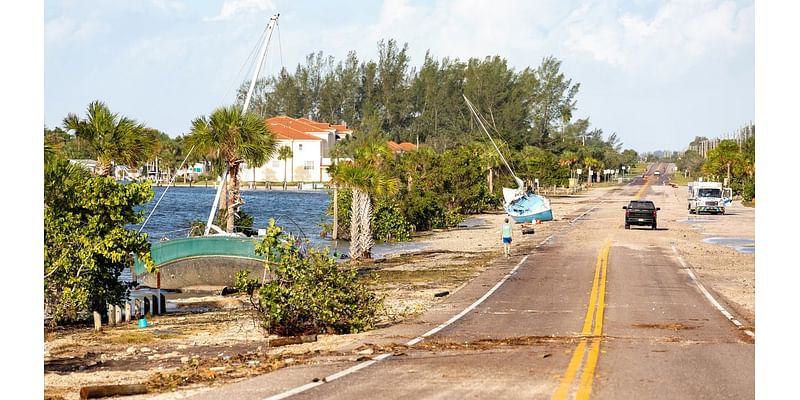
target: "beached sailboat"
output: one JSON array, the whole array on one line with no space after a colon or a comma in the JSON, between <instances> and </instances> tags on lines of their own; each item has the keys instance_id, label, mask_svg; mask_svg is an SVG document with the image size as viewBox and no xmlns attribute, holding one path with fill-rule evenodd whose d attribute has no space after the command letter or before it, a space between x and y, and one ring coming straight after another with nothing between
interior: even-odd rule
<instances>
[{"instance_id":1,"label":"beached sailboat","mask_svg":"<svg viewBox=\"0 0 800 400\"><path fill-rule=\"evenodd\" d=\"M207 222L202 236L157 242L151 246L151 257L160 271L156 273L148 273L144 265L140 260L136 260L131 271L133 279L147 286L162 289L177 289L191 287L212 287L235 286L238 272L248 269L253 277L254 271L263 269L263 256L256 254L256 240L240 233L228 233L212 223L216 214L224 184L228 178L229 172L227 167L220 179ZM243 115L247 111L257 79L266 54L267 48L279 15L279 13L270 18L266 33L247 93L242 108ZM173 182L170 182L155 205L150 214L139 229L140 233ZM185 164L194 147L192 147L181 165Z\"/></svg>"},{"instance_id":2,"label":"beached sailboat","mask_svg":"<svg viewBox=\"0 0 800 400\"><path fill-rule=\"evenodd\" d=\"M537 221L549 221L553 219L552 209L548 198L541 196L526 188L522 180L513 171L486 128L481 117L468 98L464 94L464 98L469 108L488 137L498 153L501 159L508 169L518 186L517 188L502 188L504 199L503 206L507 214L517 223L529 223Z\"/></svg>"}]
</instances>

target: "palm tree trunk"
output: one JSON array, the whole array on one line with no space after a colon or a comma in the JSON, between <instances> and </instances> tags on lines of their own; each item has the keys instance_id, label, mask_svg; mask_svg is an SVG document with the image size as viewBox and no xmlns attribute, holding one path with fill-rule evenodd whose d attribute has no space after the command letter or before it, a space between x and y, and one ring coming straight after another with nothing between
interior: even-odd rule
<instances>
[{"instance_id":1,"label":"palm tree trunk","mask_svg":"<svg viewBox=\"0 0 800 400\"><path fill-rule=\"evenodd\" d=\"M96 161L95 172L96 176L104 177L109 175L110 173L110 163L98 158Z\"/></svg>"},{"instance_id":2,"label":"palm tree trunk","mask_svg":"<svg viewBox=\"0 0 800 400\"><path fill-rule=\"evenodd\" d=\"M351 208L350 238L350 246L349 251L351 260L360 258L361 254L360 242L358 240L360 233L360 228L361 228L359 215L360 209L358 205L360 197L360 192L354 189L353 190Z\"/></svg>"},{"instance_id":3,"label":"palm tree trunk","mask_svg":"<svg viewBox=\"0 0 800 400\"><path fill-rule=\"evenodd\" d=\"M333 241L338 239L338 185L334 184L333 207L333 220L332 237Z\"/></svg>"},{"instance_id":4,"label":"palm tree trunk","mask_svg":"<svg viewBox=\"0 0 800 400\"><path fill-rule=\"evenodd\" d=\"M728 162L727 165L727 184L730 185L730 178L731 162Z\"/></svg>"},{"instance_id":5,"label":"palm tree trunk","mask_svg":"<svg viewBox=\"0 0 800 400\"><path fill-rule=\"evenodd\" d=\"M353 189L353 200L351 226L351 234L350 255L351 259L371 258L371 249L374 244L371 233L370 221L372 209L369 194L357 189Z\"/></svg>"},{"instance_id":6,"label":"palm tree trunk","mask_svg":"<svg viewBox=\"0 0 800 400\"><path fill-rule=\"evenodd\" d=\"M374 241L372 237L371 226L372 209L370 197L367 192L362 192L362 201L360 205L363 211L362 211L360 216L361 220L361 235L360 239L363 258L371 259L371 250L374 244Z\"/></svg>"},{"instance_id":7,"label":"palm tree trunk","mask_svg":"<svg viewBox=\"0 0 800 400\"><path fill-rule=\"evenodd\" d=\"M227 188L228 194L227 203L228 201L227 213L226 232L233 233L235 225L235 216L239 195L238 191L239 187L238 177L239 163L235 163L231 165L229 176L229 181L230 183Z\"/></svg>"},{"instance_id":8,"label":"palm tree trunk","mask_svg":"<svg viewBox=\"0 0 800 400\"><path fill-rule=\"evenodd\" d=\"M493 193L493 170L490 165L488 169L488 174L487 178L488 182L489 190L490 193Z\"/></svg>"}]
</instances>

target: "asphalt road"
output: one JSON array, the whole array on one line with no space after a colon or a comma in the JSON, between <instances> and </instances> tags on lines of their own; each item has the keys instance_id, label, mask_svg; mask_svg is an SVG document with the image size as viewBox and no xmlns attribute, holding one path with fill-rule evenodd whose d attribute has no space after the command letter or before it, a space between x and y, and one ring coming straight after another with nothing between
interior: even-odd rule
<instances>
[{"instance_id":1,"label":"asphalt road","mask_svg":"<svg viewBox=\"0 0 800 400\"><path fill-rule=\"evenodd\" d=\"M652 177L652 167L646 178L638 177L630 185L613 190L597 202L587 202L563 229L534 247L513 249L516 254L494 266L416 321L389 328L369 344L395 345L388 353L377 349L359 360L343 357L320 360L319 364L296 366L197 395L191 399L262 399L285 396L294 399L497 399L589 399L750 399L755 397L754 338L723 315L703 293L674 251L655 238L667 228L623 230L622 205L637 196L658 199L648 186L665 179ZM467 308L462 317L445 326L441 325ZM438 330L422 339L414 339L439 326Z\"/></svg>"}]
</instances>

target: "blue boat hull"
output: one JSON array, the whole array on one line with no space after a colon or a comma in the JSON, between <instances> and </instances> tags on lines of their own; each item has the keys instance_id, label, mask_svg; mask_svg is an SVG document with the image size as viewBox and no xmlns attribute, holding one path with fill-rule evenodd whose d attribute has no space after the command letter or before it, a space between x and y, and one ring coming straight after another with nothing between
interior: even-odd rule
<instances>
[{"instance_id":1,"label":"blue boat hull","mask_svg":"<svg viewBox=\"0 0 800 400\"><path fill-rule=\"evenodd\" d=\"M517 223L528 223L532 222L536 220L545 221L550 221L553 219L552 210L548 210L537 213L525 215L523 214L516 215L510 214L508 215Z\"/></svg>"},{"instance_id":2,"label":"blue boat hull","mask_svg":"<svg viewBox=\"0 0 800 400\"><path fill-rule=\"evenodd\" d=\"M546 198L529 192L523 195L518 195L505 204L506 213L517 223L528 223L536 220L543 221L551 221L553 216L549 200ZM512 198L510 196L506 198Z\"/></svg>"}]
</instances>

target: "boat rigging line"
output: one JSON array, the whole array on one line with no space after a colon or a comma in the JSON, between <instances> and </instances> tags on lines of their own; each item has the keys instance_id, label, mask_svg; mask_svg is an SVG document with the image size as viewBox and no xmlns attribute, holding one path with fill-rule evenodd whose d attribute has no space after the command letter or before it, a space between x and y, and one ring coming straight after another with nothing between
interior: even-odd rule
<instances>
[{"instance_id":1,"label":"boat rigging line","mask_svg":"<svg viewBox=\"0 0 800 400\"><path fill-rule=\"evenodd\" d=\"M481 118L477 112L473 105L467 97L463 93L462 95L470 110L477 120L481 127L487 135L492 143L501 159L504 163L513 177L516 183L517 183L521 189L525 185L520 178L516 175L506 159L501 152L492 137L489 133L484 124Z\"/></svg>"},{"instance_id":2,"label":"boat rigging line","mask_svg":"<svg viewBox=\"0 0 800 400\"><path fill-rule=\"evenodd\" d=\"M169 183L149 214L144 222L137 232L138 235L142 230L145 226L168 190L170 186L172 186L174 182L177 177L177 172L171 179ZM178 169L182 168L186 162L194 149L194 145L189 151Z\"/></svg>"}]
</instances>

